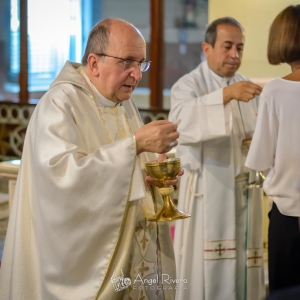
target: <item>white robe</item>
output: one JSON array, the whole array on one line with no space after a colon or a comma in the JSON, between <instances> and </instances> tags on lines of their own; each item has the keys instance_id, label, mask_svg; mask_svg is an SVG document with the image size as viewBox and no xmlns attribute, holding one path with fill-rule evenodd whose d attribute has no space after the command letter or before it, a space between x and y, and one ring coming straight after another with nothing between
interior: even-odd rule
<instances>
[{"instance_id":1,"label":"white robe","mask_svg":"<svg viewBox=\"0 0 300 300\"><path fill-rule=\"evenodd\" d=\"M181 160L186 173L181 179L179 191L179 208L190 213L192 217L181 222L176 222L174 243L177 268L177 277L187 279L189 283L189 290L177 292L177 299L224 300L260 300L264 298L265 293L263 266L262 215L262 193L261 189L243 192L244 186L253 179L253 174L244 165L247 152L241 145L243 139L252 137L255 125L257 108L256 100L244 103L233 100L224 107L223 100L223 86L247 79L237 74L231 78L223 78L218 75L208 68L207 62L202 62L199 67L183 77L172 87L171 96L171 108L169 116L170 121L175 122L182 119L178 129L180 136L176 154Z\"/></svg>"},{"instance_id":2,"label":"white robe","mask_svg":"<svg viewBox=\"0 0 300 300\"><path fill-rule=\"evenodd\" d=\"M145 218L155 212L151 192L156 196L156 205L159 209L163 202L154 188L148 191L145 199L129 202L133 170L136 159L136 148L133 134L142 124L133 102L128 99L121 108L109 107L112 102L98 95L76 69L80 65L67 62L61 73L45 95L39 102L30 121L27 132L6 238L2 264L0 271L0 300L42 300L129 299L174 299L175 287L162 279L163 273L175 278L175 268L172 243L168 224L149 223ZM154 290L142 288L141 279L151 279ZM149 154L140 156L143 161L156 158Z\"/></svg>"},{"instance_id":3,"label":"white robe","mask_svg":"<svg viewBox=\"0 0 300 300\"><path fill-rule=\"evenodd\" d=\"M268 83L264 88L260 98L258 117L256 128L246 162L247 167L263 171L270 169L263 185L265 193L269 196L270 204L274 201L281 214L288 216L300 217L300 170L299 166L300 156L300 136L298 132L300 125L300 120L299 116L300 106L299 98L300 90L300 82L287 80L278 78Z\"/></svg>"}]
</instances>

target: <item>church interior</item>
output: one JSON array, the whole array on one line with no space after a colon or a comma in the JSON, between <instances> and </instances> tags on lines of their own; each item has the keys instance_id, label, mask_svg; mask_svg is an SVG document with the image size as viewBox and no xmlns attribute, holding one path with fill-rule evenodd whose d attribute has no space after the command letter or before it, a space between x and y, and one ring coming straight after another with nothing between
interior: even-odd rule
<instances>
[{"instance_id":1,"label":"church interior","mask_svg":"<svg viewBox=\"0 0 300 300\"><path fill-rule=\"evenodd\" d=\"M269 66L266 55L268 30L273 19L283 8L295 2L291 0L226 0L128 0L124 1L112 0L40 0L1 0L0 5L0 100L0 226L0 262L2 255L10 208L12 203L26 129L32 114L40 98L45 92L61 68L65 60L80 62L88 33L95 23L101 19L114 16L132 22L141 32L147 41L147 58L152 61L150 70L144 76L132 96L145 123L155 120L167 119L170 107L170 89L177 79L194 69L204 58L201 48L206 27L211 21L220 17L229 16L236 18L245 29L245 51L239 72L262 87L272 79L286 75L289 71L287 65ZM263 208L264 213L262 230L263 234L266 289L268 289L267 278L268 219L269 203L267 197L264 197ZM179 185L172 196L175 204L178 196ZM171 226L172 234L176 231L176 223L181 221L174 221ZM169 153L169 157L176 157L176 147ZM63 30L65 22L68 22L68 30ZM54 18L56 26L49 26ZM61 8L61 12L57 12L58 4Z\"/></svg>"}]
</instances>

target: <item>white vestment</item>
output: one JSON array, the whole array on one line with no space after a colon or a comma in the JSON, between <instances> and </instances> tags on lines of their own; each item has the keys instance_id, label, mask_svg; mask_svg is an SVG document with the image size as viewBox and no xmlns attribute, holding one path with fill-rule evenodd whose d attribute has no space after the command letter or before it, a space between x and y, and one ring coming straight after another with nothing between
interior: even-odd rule
<instances>
[{"instance_id":1,"label":"white vestment","mask_svg":"<svg viewBox=\"0 0 300 300\"><path fill-rule=\"evenodd\" d=\"M188 290L179 290L176 296L178 300L184 299L215 300L260 300L264 298L265 294L263 267L262 214L262 189L244 191L245 185L253 180L253 172L244 166L247 150L242 147L242 139L251 138L255 126L257 107L256 100L244 103L233 100L224 107L223 100L223 87L238 81L247 79L237 74L231 78L223 78L209 69L207 62L202 62L199 67L181 78L173 87L171 93L171 108L169 117L170 121L175 122L182 119L178 129L180 133L179 142L175 155L180 158L186 174L181 178L179 192L179 208L191 214L191 218L176 222L174 247L177 270L177 277L188 280Z\"/></svg>"},{"instance_id":2,"label":"white vestment","mask_svg":"<svg viewBox=\"0 0 300 300\"><path fill-rule=\"evenodd\" d=\"M55 81L36 107L27 130L23 153L6 238L2 264L0 271L0 300L72 300L99 299L103 300L132 299L175 299L175 285L165 280L167 276L175 278L175 269L173 249L168 223L160 224L147 222L147 216L152 215L162 206L162 200L155 187L148 190L144 199L129 202L131 195L133 169L137 158L134 133L142 124L132 100L125 101L123 106L117 107L98 93L91 83L76 69L80 65L67 62ZM156 158L155 154L148 153L139 156L142 162ZM155 194L156 204L151 198Z\"/></svg>"}]
</instances>

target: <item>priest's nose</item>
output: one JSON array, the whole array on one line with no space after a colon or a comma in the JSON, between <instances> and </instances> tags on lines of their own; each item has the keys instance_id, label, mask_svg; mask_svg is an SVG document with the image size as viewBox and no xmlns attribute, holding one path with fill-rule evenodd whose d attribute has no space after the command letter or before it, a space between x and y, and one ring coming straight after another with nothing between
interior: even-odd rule
<instances>
[{"instance_id":1,"label":"priest's nose","mask_svg":"<svg viewBox=\"0 0 300 300\"><path fill-rule=\"evenodd\" d=\"M239 52L237 48L236 47L232 47L230 51L230 56L233 58L240 58Z\"/></svg>"},{"instance_id":2,"label":"priest's nose","mask_svg":"<svg viewBox=\"0 0 300 300\"><path fill-rule=\"evenodd\" d=\"M138 83L142 78L142 72L139 66L135 67L130 73L130 76L136 79Z\"/></svg>"}]
</instances>

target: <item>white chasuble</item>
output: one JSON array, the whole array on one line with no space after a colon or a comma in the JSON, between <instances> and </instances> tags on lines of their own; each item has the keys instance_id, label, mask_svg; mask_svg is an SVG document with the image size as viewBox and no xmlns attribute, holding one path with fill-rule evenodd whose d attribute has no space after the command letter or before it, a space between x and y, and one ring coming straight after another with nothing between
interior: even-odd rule
<instances>
[{"instance_id":1,"label":"white chasuble","mask_svg":"<svg viewBox=\"0 0 300 300\"><path fill-rule=\"evenodd\" d=\"M186 278L189 283L189 290L177 292L177 299L224 300L262 300L265 295L262 252L263 248L261 224L262 216L262 191L244 191L245 185L253 180L254 175L244 164L247 153L242 147L242 139L251 138L255 126L257 107L255 99L246 104L233 100L224 107L223 100L223 87L229 84L246 79L238 74L231 78L222 78L209 69L205 61L195 70L181 78L174 86L171 93L171 110L169 118L172 122L182 119L178 129L180 136L176 154L181 160L186 173L181 179L179 193L179 208L190 213L192 217L176 224L174 245L177 268L177 277Z\"/></svg>"},{"instance_id":2,"label":"white chasuble","mask_svg":"<svg viewBox=\"0 0 300 300\"><path fill-rule=\"evenodd\" d=\"M42 97L35 109L27 129L23 152L5 243L0 275L0 299L7 300L90 300L157 299L174 300L175 290L164 290L163 285L170 287L168 283L161 280L162 274L168 274L175 279L175 268L172 241L168 224L148 223L145 217L147 213L154 213L153 201L148 191L144 200L129 201L132 182L132 175L136 160L136 146L133 134L142 124L134 104L130 98L122 107L111 108L111 102L98 95L77 69L81 65L67 62L47 93ZM153 283L154 289L134 289L134 277L138 274L138 283L156 275L158 283ZM161 197L156 195L157 206L163 205ZM155 159L156 155L149 154L149 159ZM157 189L153 188L150 193L157 194Z\"/></svg>"}]
</instances>

